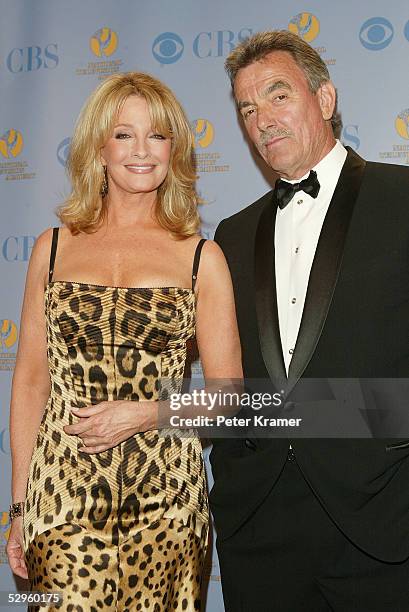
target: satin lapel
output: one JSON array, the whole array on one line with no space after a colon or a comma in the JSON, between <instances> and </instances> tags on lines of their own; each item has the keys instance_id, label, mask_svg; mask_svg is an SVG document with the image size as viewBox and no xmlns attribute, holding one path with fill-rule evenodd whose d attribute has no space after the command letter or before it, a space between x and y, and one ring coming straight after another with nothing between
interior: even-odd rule
<instances>
[{"instance_id":1,"label":"satin lapel","mask_svg":"<svg viewBox=\"0 0 409 612\"><path fill-rule=\"evenodd\" d=\"M288 385L286 390L288 394L302 375L311 359L320 337L330 306L338 278L348 229L354 206L359 193L366 162L347 146L348 154L345 162L322 228L311 270L303 314L296 344L290 366Z\"/></svg>"},{"instance_id":2,"label":"satin lapel","mask_svg":"<svg viewBox=\"0 0 409 612\"><path fill-rule=\"evenodd\" d=\"M255 243L255 271L256 305L261 352L268 373L277 390L285 389L287 379L282 352L278 315L276 291L274 233L277 206L271 196L267 202L260 216Z\"/></svg>"}]
</instances>

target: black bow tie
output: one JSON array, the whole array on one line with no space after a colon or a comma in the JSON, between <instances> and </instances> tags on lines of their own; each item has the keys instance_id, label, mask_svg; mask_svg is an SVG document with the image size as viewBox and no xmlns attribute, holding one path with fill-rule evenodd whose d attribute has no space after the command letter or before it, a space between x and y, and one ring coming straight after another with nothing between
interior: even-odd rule
<instances>
[{"instance_id":1,"label":"black bow tie","mask_svg":"<svg viewBox=\"0 0 409 612\"><path fill-rule=\"evenodd\" d=\"M284 209L291 200L296 192L302 191L314 198L316 198L320 189L320 184L317 178L317 173L313 170L311 170L309 176L299 183L290 183L281 179L276 182L275 189L275 198L280 209Z\"/></svg>"}]
</instances>

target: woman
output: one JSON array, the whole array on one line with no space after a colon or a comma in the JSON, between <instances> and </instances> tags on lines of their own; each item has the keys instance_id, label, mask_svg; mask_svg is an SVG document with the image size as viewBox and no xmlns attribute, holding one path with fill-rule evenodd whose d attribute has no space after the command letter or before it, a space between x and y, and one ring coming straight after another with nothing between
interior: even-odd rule
<instances>
[{"instance_id":1,"label":"woman","mask_svg":"<svg viewBox=\"0 0 409 612\"><path fill-rule=\"evenodd\" d=\"M108 77L89 98L79 118L71 146L68 166L73 193L58 214L65 227L44 232L36 242L28 269L17 361L13 381L11 411L12 500L16 505L7 549L13 573L30 579L30 589L63 593L62 610L200 610L200 584L208 532L207 492L199 438L159 432L160 416L158 409L161 386L180 387L186 356L186 343L195 333L206 380L241 377L240 349L230 275L223 255L216 243L199 239L191 131L181 106L167 87L147 74L129 73Z\"/></svg>"}]
</instances>

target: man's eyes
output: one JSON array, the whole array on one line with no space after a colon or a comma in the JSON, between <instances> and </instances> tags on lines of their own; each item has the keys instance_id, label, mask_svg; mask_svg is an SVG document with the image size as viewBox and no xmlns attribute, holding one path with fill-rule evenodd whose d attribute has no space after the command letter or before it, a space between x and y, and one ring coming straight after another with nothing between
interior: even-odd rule
<instances>
[{"instance_id":1,"label":"man's eyes","mask_svg":"<svg viewBox=\"0 0 409 612\"><path fill-rule=\"evenodd\" d=\"M254 108L250 108L243 111L242 110L242 115L244 119L247 119L253 112L254 114L255 109Z\"/></svg>"},{"instance_id":2,"label":"man's eyes","mask_svg":"<svg viewBox=\"0 0 409 612\"><path fill-rule=\"evenodd\" d=\"M271 103L278 102L282 102L289 98L287 93L277 94L275 93L270 99ZM254 108L247 108L243 110L242 111L242 115L244 119L248 118L254 113L256 109Z\"/></svg>"}]
</instances>

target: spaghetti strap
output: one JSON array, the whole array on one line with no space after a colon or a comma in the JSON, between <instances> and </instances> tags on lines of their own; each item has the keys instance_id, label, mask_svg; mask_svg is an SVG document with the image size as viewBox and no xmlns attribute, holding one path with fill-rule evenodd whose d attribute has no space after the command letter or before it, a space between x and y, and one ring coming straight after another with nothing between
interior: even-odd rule
<instances>
[{"instance_id":1,"label":"spaghetti strap","mask_svg":"<svg viewBox=\"0 0 409 612\"><path fill-rule=\"evenodd\" d=\"M192 290L194 290L197 278L198 270L200 261L200 257L203 246L206 241L206 239L202 238L197 245L194 257L192 272Z\"/></svg>"},{"instance_id":2,"label":"spaghetti strap","mask_svg":"<svg viewBox=\"0 0 409 612\"><path fill-rule=\"evenodd\" d=\"M52 279L54 268L55 259L56 255L58 240L59 231L59 227L54 227L53 230L52 243L50 256L49 271L48 282L50 283Z\"/></svg>"}]
</instances>

